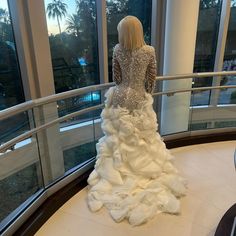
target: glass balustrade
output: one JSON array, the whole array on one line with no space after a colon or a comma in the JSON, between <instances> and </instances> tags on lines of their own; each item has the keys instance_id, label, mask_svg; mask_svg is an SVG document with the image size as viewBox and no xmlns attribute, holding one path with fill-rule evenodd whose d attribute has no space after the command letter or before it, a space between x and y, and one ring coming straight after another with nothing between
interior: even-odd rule
<instances>
[{"instance_id":1,"label":"glass balustrade","mask_svg":"<svg viewBox=\"0 0 236 236\"><path fill-rule=\"evenodd\" d=\"M81 167L96 156L96 151L95 146L96 142L102 135L100 127L100 115L101 109L92 111L84 112L83 114L73 115L73 113L101 104L101 91L94 91L70 98L60 100L47 104L38 106L0 121L1 127L5 129L1 134L1 147L14 138L24 135L31 131L65 116L71 116L70 118L56 122L56 123L44 129L36 131L36 133L8 147L6 150L0 151L0 222L0 230L21 211L29 205L25 203L33 201L35 196L50 185L59 179L69 174L73 171ZM21 126L16 131L14 124L15 119L22 120Z\"/></svg>"},{"instance_id":2,"label":"glass balustrade","mask_svg":"<svg viewBox=\"0 0 236 236\"><path fill-rule=\"evenodd\" d=\"M193 106L189 109L191 109L191 114L189 122L190 131L214 129L232 127L236 127L236 105L235 107L236 102L230 101L230 95L235 92L236 92L236 88L224 88L219 90L220 89L211 90L211 94L213 94L217 97L218 94L220 94L219 99L213 100L211 101L212 105ZM191 98L191 104L195 104L195 101L199 101L201 99L205 96L207 97L210 90L203 90L201 91L193 91ZM236 81L234 76L225 76L227 77L231 77L235 82L231 84L221 84L224 86L229 85L233 85ZM220 102L222 97L228 103L224 105ZM206 78L199 78L203 80ZM217 79L217 76L214 78Z\"/></svg>"},{"instance_id":3,"label":"glass balustrade","mask_svg":"<svg viewBox=\"0 0 236 236\"><path fill-rule=\"evenodd\" d=\"M24 112L14 115L6 119L0 121L0 144L2 144L24 133L29 130L34 126L34 122L32 114L32 110Z\"/></svg>"},{"instance_id":4,"label":"glass balustrade","mask_svg":"<svg viewBox=\"0 0 236 236\"><path fill-rule=\"evenodd\" d=\"M31 202L40 194L43 189L43 175L41 163L40 159L39 148L36 135L33 135L17 143L11 147L5 152L0 152L0 220L0 230L18 215L24 208L28 207Z\"/></svg>"}]
</instances>

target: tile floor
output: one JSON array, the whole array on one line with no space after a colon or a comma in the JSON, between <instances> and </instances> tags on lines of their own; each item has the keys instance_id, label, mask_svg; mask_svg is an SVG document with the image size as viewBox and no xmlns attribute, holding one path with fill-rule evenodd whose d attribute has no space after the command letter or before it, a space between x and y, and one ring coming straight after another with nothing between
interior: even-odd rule
<instances>
[{"instance_id":1,"label":"tile floor","mask_svg":"<svg viewBox=\"0 0 236 236\"><path fill-rule=\"evenodd\" d=\"M170 151L176 156L175 164L183 175L188 181L188 193L181 201L182 210L180 215L159 214L153 219L147 223L141 226L135 227L130 226L126 221L115 224L105 209L95 213L91 213L88 209L86 203L86 188L79 192L61 207L40 229L35 236L68 236L72 235L85 236L154 236L213 236L218 223L227 209L236 202L236 172L234 168L233 156L236 146L236 141L229 141L225 142L221 142L189 146L173 149Z\"/></svg>"}]
</instances>

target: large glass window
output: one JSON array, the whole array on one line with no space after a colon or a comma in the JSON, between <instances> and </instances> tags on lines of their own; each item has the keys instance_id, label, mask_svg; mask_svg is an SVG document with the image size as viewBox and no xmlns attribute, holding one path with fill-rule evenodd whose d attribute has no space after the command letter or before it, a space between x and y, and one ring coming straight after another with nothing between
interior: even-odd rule
<instances>
[{"instance_id":1,"label":"large glass window","mask_svg":"<svg viewBox=\"0 0 236 236\"><path fill-rule=\"evenodd\" d=\"M98 58L97 32L96 13L96 0L45 0L45 8L47 17L47 21L49 38L52 60L54 78L56 93L62 92L77 88L99 83Z\"/></svg>"},{"instance_id":2,"label":"large glass window","mask_svg":"<svg viewBox=\"0 0 236 236\"><path fill-rule=\"evenodd\" d=\"M0 3L0 110L10 107L19 103L24 102L24 96L19 68L16 49L13 32L11 20L9 12L7 0L1 0Z\"/></svg>"},{"instance_id":3,"label":"large glass window","mask_svg":"<svg viewBox=\"0 0 236 236\"><path fill-rule=\"evenodd\" d=\"M236 0L231 0L231 9L229 23L227 35L226 45L225 50L223 66L223 70L227 71L236 70L236 43L235 45L236 39ZM230 89L226 90L221 90L219 98L219 104L236 104L236 89ZM222 78L221 83L221 84L228 85L236 85L236 76L227 76Z\"/></svg>"},{"instance_id":4,"label":"large glass window","mask_svg":"<svg viewBox=\"0 0 236 236\"><path fill-rule=\"evenodd\" d=\"M194 68L194 72L210 72L214 71L214 66L218 35L220 19L222 0L200 0L200 5L198 22L198 26L196 44L195 55ZM197 92L192 95L191 105L195 106L198 105L209 105L210 95L211 94L209 90L205 91ZM207 78L195 78L193 81L193 87L204 87L212 85L212 76Z\"/></svg>"},{"instance_id":5,"label":"large glass window","mask_svg":"<svg viewBox=\"0 0 236 236\"><path fill-rule=\"evenodd\" d=\"M17 54L12 25L12 23L9 11L8 4L7 0L1 0L0 3L0 111L25 101L20 71L18 61ZM22 113L17 116L15 116L4 121L0 121L0 145L5 142L28 129L28 117L26 113Z\"/></svg>"},{"instance_id":6,"label":"large glass window","mask_svg":"<svg viewBox=\"0 0 236 236\"><path fill-rule=\"evenodd\" d=\"M118 43L118 39L117 26L120 20L124 17L128 15L132 15L138 17L140 21L141 21L143 25L144 33L145 40L147 44L150 44L151 40L151 20L152 4L152 0L125 0L121 1L115 0L106 0L107 8L106 10L107 14L107 21L108 43L108 54L109 76L109 81L112 81L112 59L113 47Z\"/></svg>"}]
</instances>

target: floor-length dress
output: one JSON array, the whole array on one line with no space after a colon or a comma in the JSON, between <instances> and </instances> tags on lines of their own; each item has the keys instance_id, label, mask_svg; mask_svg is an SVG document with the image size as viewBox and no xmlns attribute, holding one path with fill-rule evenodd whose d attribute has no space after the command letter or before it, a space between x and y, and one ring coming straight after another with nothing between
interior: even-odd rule
<instances>
[{"instance_id":1,"label":"floor-length dress","mask_svg":"<svg viewBox=\"0 0 236 236\"><path fill-rule=\"evenodd\" d=\"M178 172L172 163L173 157L165 145L157 130L158 126L156 116L152 106L153 100L151 94L154 87L156 72L156 66L155 51L153 47L146 45L138 49L130 51L125 49L119 43L114 47L113 60L113 76L116 86L109 89L106 94L105 107L101 113L102 121L102 128L104 135L97 144L97 157L95 167L88 179L88 195L87 199L89 208L94 212L105 206L108 210L113 219L117 222L127 219L131 225L138 225L144 223L160 212L175 213L179 213L180 209L179 197L183 196L186 191L185 180L177 174Z\"/></svg>"}]
</instances>

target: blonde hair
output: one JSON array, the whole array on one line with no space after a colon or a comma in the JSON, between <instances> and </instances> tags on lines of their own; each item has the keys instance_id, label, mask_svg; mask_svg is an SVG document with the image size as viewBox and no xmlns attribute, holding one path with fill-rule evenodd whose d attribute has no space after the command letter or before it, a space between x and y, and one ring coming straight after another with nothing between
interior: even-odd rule
<instances>
[{"instance_id":1,"label":"blonde hair","mask_svg":"<svg viewBox=\"0 0 236 236\"><path fill-rule=\"evenodd\" d=\"M126 16L126 17L122 19L119 23L117 27L118 32L118 36L119 42L125 49L132 50L139 48L146 44L144 40L143 32L143 28L141 23L137 17L131 16Z\"/></svg>"}]
</instances>

